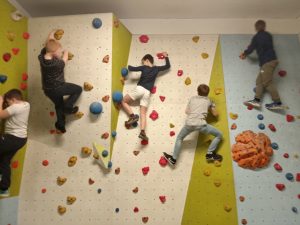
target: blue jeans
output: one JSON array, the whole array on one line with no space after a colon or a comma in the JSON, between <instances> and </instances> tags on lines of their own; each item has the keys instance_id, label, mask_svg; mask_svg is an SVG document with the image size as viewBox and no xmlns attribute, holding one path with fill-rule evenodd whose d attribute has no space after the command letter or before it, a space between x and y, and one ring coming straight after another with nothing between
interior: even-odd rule
<instances>
[{"instance_id":1,"label":"blue jeans","mask_svg":"<svg viewBox=\"0 0 300 225\"><path fill-rule=\"evenodd\" d=\"M208 152L212 152L216 150L218 146L218 145L222 139L222 134L219 130L212 126L208 124L204 124L206 125L196 126L191 126L185 125L181 130L177 136L175 145L173 153L173 158L176 159L177 159L181 150L181 147L183 139L189 134L194 131L198 131L201 133L206 134L210 134L214 136L215 136L208 149Z\"/></svg>"}]
</instances>

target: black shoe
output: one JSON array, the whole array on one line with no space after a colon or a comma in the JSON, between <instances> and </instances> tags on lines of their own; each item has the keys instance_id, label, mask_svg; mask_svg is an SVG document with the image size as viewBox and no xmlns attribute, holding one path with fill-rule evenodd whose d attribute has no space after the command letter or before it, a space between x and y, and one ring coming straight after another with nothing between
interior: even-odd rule
<instances>
[{"instance_id":1,"label":"black shoe","mask_svg":"<svg viewBox=\"0 0 300 225\"><path fill-rule=\"evenodd\" d=\"M164 157L168 162L170 165L174 166L176 163L176 159L175 159L170 155L165 152L163 152Z\"/></svg>"},{"instance_id":2,"label":"black shoe","mask_svg":"<svg viewBox=\"0 0 300 225\"><path fill-rule=\"evenodd\" d=\"M211 153L206 154L206 160L209 161L222 161L223 157L222 156L217 154L213 152Z\"/></svg>"},{"instance_id":3,"label":"black shoe","mask_svg":"<svg viewBox=\"0 0 300 225\"><path fill-rule=\"evenodd\" d=\"M149 139L146 134L145 132L141 131L138 137L142 139L143 140L148 141Z\"/></svg>"},{"instance_id":4,"label":"black shoe","mask_svg":"<svg viewBox=\"0 0 300 225\"><path fill-rule=\"evenodd\" d=\"M66 114L74 114L78 112L79 111L79 107L77 106L76 106L71 109L66 108L64 111Z\"/></svg>"},{"instance_id":5,"label":"black shoe","mask_svg":"<svg viewBox=\"0 0 300 225\"><path fill-rule=\"evenodd\" d=\"M127 119L129 120L125 122L126 127L127 126L131 126L131 125L139 120L139 115L135 114L132 116L131 115L129 119Z\"/></svg>"},{"instance_id":6,"label":"black shoe","mask_svg":"<svg viewBox=\"0 0 300 225\"><path fill-rule=\"evenodd\" d=\"M61 133L65 133L66 131L65 126L59 125L56 121L55 126L55 128L61 132Z\"/></svg>"}]
</instances>

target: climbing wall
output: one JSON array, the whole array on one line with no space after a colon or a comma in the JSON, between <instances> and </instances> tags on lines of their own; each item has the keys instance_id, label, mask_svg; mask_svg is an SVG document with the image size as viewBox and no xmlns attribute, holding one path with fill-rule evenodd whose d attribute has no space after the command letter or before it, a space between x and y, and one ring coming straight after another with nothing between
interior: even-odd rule
<instances>
[{"instance_id":1,"label":"climbing wall","mask_svg":"<svg viewBox=\"0 0 300 225\"><path fill-rule=\"evenodd\" d=\"M244 218L249 224L258 225L270 224L277 225L287 224L292 225L300 224L299 212L295 213L296 210L300 210L299 191L300 184L295 175L300 173L299 167L300 163L299 157L300 155L299 126L299 121L296 116L300 114L299 95L299 86L300 82L299 73L300 47L298 39L296 35L275 35L274 40L275 47L280 63L274 75L274 81L277 86L283 102L290 109L280 112L273 112L269 111L263 107L261 111L248 109L242 103L254 97L255 80L259 70L257 59L255 52L251 58L241 62L238 56L248 45L252 36L244 35L221 35L221 41L227 103L229 125L236 124L238 127L230 132L231 145L235 143L235 136L245 130L251 130L256 133L262 132L269 136L272 143L277 143L279 148L274 150L274 154L269 164L266 168L254 170L240 168L234 162L234 175L239 219L240 224ZM271 102L270 96L266 94L263 100L263 104ZM273 166L277 163L282 167L282 171L277 171ZM278 71L287 71L286 75L282 77L278 75ZM294 116L294 121L290 122L287 121L288 115ZM275 133L268 128L271 123L276 129ZM258 114L262 114L264 118L262 121L257 119ZM238 114L237 118L229 116L229 113ZM286 178L292 175L295 178L290 181ZM265 125L265 129L259 128L259 124ZM239 200L240 196L244 197L244 201ZM285 175L290 172L291 175Z\"/></svg>"}]
</instances>

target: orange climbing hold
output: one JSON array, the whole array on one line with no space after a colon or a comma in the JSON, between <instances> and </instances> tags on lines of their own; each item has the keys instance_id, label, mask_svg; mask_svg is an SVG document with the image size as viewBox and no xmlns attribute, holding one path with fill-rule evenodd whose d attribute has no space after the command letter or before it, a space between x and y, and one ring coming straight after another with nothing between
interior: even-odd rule
<instances>
[{"instance_id":1,"label":"orange climbing hold","mask_svg":"<svg viewBox=\"0 0 300 225\"><path fill-rule=\"evenodd\" d=\"M233 160L237 162L239 166L243 168L254 169L260 168L264 167L268 165L273 154L273 150L270 146L271 142L268 136L262 133L257 134L249 130L247 130L237 135L235 138L236 143L232 147L232 156Z\"/></svg>"},{"instance_id":2,"label":"orange climbing hold","mask_svg":"<svg viewBox=\"0 0 300 225\"><path fill-rule=\"evenodd\" d=\"M233 123L231 126L231 130L236 130L237 126L236 123Z\"/></svg>"}]
</instances>

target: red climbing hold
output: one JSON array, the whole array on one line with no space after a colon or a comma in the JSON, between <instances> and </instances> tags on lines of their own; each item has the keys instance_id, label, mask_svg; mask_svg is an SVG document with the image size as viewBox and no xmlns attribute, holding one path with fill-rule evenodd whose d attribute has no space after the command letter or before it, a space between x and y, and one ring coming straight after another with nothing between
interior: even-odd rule
<instances>
[{"instance_id":1,"label":"red climbing hold","mask_svg":"<svg viewBox=\"0 0 300 225\"><path fill-rule=\"evenodd\" d=\"M49 116L53 117L55 114L56 113L52 111L48 113L51 115Z\"/></svg>"},{"instance_id":2,"label":"red climbing hold","mask_svg":"<svg viewBox=\"0 0 300 225\"><path fill-rule=\"evenodd\" d=\"M102 134L101 137L103 139L107 139L109 136L109 134L110 133L106 132Z\"/></svg>"},{"instance_id":3,"label":"red climbing hold","mask_svg":"<svg viewBox=\"0 0 300 225\"><path fill-rule=\"evenodd\" d=\"M154 122L157 118L158 120L158 116L159 116L157 112L154 110L153 110L149 116Z\"/></svg>"},{"instance_id":4,"label":"red climbing hold","mask_svg":"<svg viewBox=\"0 0 300 225\"><path fill-rule=\"evenodd\" d=\"M159 159L159 164L163 167L165 167L167 164L167 159L166 161L165 157L161 156L160 161Z\"/></svg>"},{"instance_id":5,"label":"red climbing hold","mask_svg":"<svg viewBox=\"0 0 300 225\"><path fill-rule=\"evenodd\" d=\"M24 32L23 34L23 38L26 40L28 40L30 38L30 34L28 32Z\"/></svg>"},{"instance_id":6,"label":"red climbing hold","mask_svg":"<svg viewBox=\"0 0 300 225\"><path fill-rule=\"evenodd\" d=\"M283 184L276 184L276 188L280 191L283 191L285 189L285 185Z\"/></svg>"},{"instance_id":7,"label":"red climbing hold","mask_svg":"<svg viewBox=\"0 0 300 225\"><path fill-rule=\"evenodd\" d=\"M295 117L289 114L287 114L286 117L287 122L293 122L295 118L293 118Z\"/></svg>"},{"instance_id":8,"label":"red climbing hold","mask_svg":"<svg viewBox=\"0 0 300 225\"><path fill-rule=\"evenodd\" d=\"M248 105L247 108L248 110L252 110L254 107L252 105Z\"/></svg>"},{"instance_id":9,"label":"red climbing hold","mask_svg":"<svg viewBox=\"0 0 300 225\"><path fill-rule=\"evenodd\" d=\"M27 81L28 79L28 74L24 72L22 75L22 79L23 81Z\"/></svg>"},{"instance_id":10,"label":"red climbing hold","mask_svg":"<svg viewBox=\"0 0 300 225\"><path fill-rule=\"evenodd\" d=\"M149 219L148 217L142 217L142 219L143 223L147 223Z\"/></svg>"},{"instance_id":11,"label":"red climbing hold","mask_svg":"<svg viewBox=\"0 0 300 225\"><path fill-rule=\"evenodd\" d=\"M300 199L300 194L297 195L298 199Z\"/></svg>"},{"instance_id":12,"label":"red climbing hold","mask_svg":"<svg viewBox=\"0 0 300 225\"><path fill-rule=\"evenodd\" d=\"M143 175L147 175L150 169L150 168L148 165L147 167L143 167L142 170Z\"/></svg>"},{"instance_id":13,"label":"red climbing hold","mask_svg":"<svg viewBox=\"0 0 300 225\"><path fill-rule=\"evenodd\" d=\"M149 37L146 35L141 35L139 38L140 42L143 43L147 43L149 41Z\"/></svg>"},{"instance_id":14,"label":"red climbing hold","mask_svg":"<svg viewBox=\"0 0 300 225\"><path fill-rule=\"evenodd\" d=\"M141 143L141 145L148 145L148 140L142 140Z\"/></svg>"},{"instance_id":15,"label":"red climbing hold","mask_svg":"<svg viewBox=\"0 0 300 225\"><path fill-rule=\"evenodd\" d=\"M153 86L151 90L150 89L151 94L155 94L156 92L157 87L155 86Z\"/></svg>"},{"instance_id":16,"label":"red climbing hold","mask_svg":"<svg viewBox=\"0 0 300 225\"><path fill-rule=\"evenodd\" d=\"M20 89L24 91L25 90L27 89L27 83L23 83L23 81L20 85Z\"/></svg>"},{"instance_id":17,"label":"red climbing hold","mask_svg":"<svg viewBox=\"0 0 300 225\"><path fill-rule=\"evenodd\" d=\"M269 124L268 126L269 128L272 132L276 132L276 129L274 125L273 124Z\"/></svg>"},{"instance_id":18,"label":"red climbing hold","mask_svg":"<svg viewBox=\"0 0 300 225\"><path fill-rule=\"evenodd\" d=\"M20 49L18 48L12 48L12 52L15 56L16 55L19 53Z\"/></svg>"},{"instance_id":19,"label":"red climbing hold","mask_svg":"<svg viewBox=\"0 0 300 225\"><path fill-rule=\"evenodd\" d=\"M282 167L277 163L275 163L274 166L275 170L280 171L282 171Z\"/></svg>"},{"instance_id":20,"label":"red climbing hold","mask_svg":"<svg viewBox=\"0 0 300 225\"><path fill-rule=\"evenodd\" d=\"M46 191L46 188L42 188L41 192L44 193L46 193L47 189Z\"/></svg>"},{"instance_id":21,"label":"red climbing hold","mask_svg":"<svg viewBox=\"0 0 300 225\"><path fill-rule=\"evenodd\" d=\"M163 103L166 97L164 96L159 96L160 99Z\"/></svg>"},{"instance_id":22,"label":"red climbing hold","mask_svg":"<svg viewBox=\"0 0 300 225\"><path fill-rule=\"evenodd\" d=\"M90 185L94 184L95 181L93 179L89 178L88 182Z\"/></svg>"},{"instance_id":23,"label":"red climbing hold","mask_svg":"<svg viewBox=\"0 0 300 225\"><path fill-rule=\"evenodd\" d=\"M157 53L158 60L159 59L164 59L165 57L163 53Z\"/></svg>"},{"instance_id":24,"label":"red climbing hold","mask_svg":"<svg viewBox=\"0 0 300 225\"><path fill-rule=\"evenodd\" d=\"M278 73L278 75L282 77L286 76L287 72L284 70L280 70Z\"/></svg>"},{"instance_id":25,"label":"red climbing hold","mask_svg":"<svg viewBox=\"0 0 300 225\"><path fill-rule=\"evenodd\" d=\"M136 213L139 212L139 211L138 207L134 207L133 211Z\"/></svg>"},{"instance_id":26,"label":"red climbing hold","mask_svg":"<svg viewBox=\"0 0 300 225\"><path fill-rule=\"evenodd\" d=\"M288 153L284 153L283 157L285 158L289 158L289 154Z\"/></svg>"},{"instance_id":27,"label":"red climbing hold","mask_svg":"<svg viewBox=\"0 0 300 225\"><path fill-rule=\"evenodd\" d=\"M4 53L2 58L3 58L4 61L7 62L11 59L11 54L9 53Z\"/></svg>"},{"instance_id":28,"label":"red climbing hold","mask_svg":"<svg viewBox=\"0 0 300 225\"><path fill-rule=\"evenodd\" d=\"M48 166L49 165L49 161L47 160L43 160L42 163L43 166Z\"/></svg>"},{"instance_id":29,"label":"red climbing hold","mask_svg":"<svg viewBox=\"0 0 300 225\"><path fill-rule=\"evenodd\" d=\"M159 196L160 201L163 203L167 202L166 201L166 196Z\"/></svg>"},{"instance_id":30,"label":"red climbing hold","mask_svg":"<svg viewBox=\"0 0 300 225\"><path fill-rule=\"evenodd\" d=\"M19 161L14 161L11 163L11 167L15 169L18 168L19 163L17 162Z\"/></svg>"},{"instance_id":31,"label":"red climbing hold","mask_svg":"<svg viewBox=\"0 0 300 225\"><path fill-rule=\"evenodd\" d=\"M175 132L174 131L170 131L170 135L171 137L175 135Z\"/></svg>"},{"instance_id":32,"label":"red climbing hold","mask_svg":"<svg viewBox=\"0 0 300 225\"><path fill-rule=\"evenodd\" d=\"M177 75L178 76L182 76L183 74L183 70L178 70Z\"/></svg>"},{"instance_id":33,"label":"red climbing hold","mask_svg":"<svg viewBox=\"0 0 300 225\"><path fill-rule=\"evenodd\" d=\"M55 134L56 132L56 130L55 129L51 129L50 131L49 129L50 134Z\"/></svg>"},{"instance_id":34,"label":"red climbing hold","mask_svg":"<svg viewBox=\"0 0 300 225\"><path fill-rule=\"evenodd\" d=\"M299 182L300 182L300 173L297 173L296 176L296 181Z\"/></svg>"}]
</instances>

